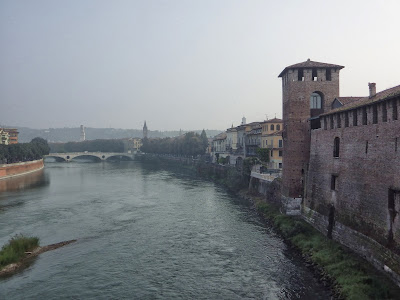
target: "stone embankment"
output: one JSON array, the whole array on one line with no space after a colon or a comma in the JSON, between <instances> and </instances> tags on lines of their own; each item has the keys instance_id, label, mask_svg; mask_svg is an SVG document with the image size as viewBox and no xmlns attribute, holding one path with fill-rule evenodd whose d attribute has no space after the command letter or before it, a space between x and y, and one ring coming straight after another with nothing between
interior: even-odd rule
<instances>
[{"instance_id":1,"label":"stone embankment","mask_svg":"<svg viewBox=\"0 0 400 300\"><path fill-rule=\"evenodd\" d=\"M76 242L76 240L69 240L41 247L40 246L35 249L31 252L26 253L27 255L20 261L19 262L10 264L6 266L1 270L0 271L0 276L9 276L23 269L31 259L45 252L57 249L66 245Z\"/></svg>"},{"instance_id":2,"label":"stone embankment","mask_svg":"<svg viewBox=\"0 0 400 300\"><path fill-rule=\"evenodd\" d=\"M0 180L10 178L27 174L34 172L35 172L44 168L44 164L43 159L39 159L41 160L36 160L32 161L16 163L8 164L4 164L0 165Z\"/></svg>"}]
</instances>

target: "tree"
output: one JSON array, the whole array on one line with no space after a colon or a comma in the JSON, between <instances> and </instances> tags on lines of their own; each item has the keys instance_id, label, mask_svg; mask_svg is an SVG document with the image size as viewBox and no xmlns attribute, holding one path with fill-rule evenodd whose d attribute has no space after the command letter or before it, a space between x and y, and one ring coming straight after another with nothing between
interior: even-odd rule
<instances>
[{"instance_id":1,"label":"tree","mask_svg":"<svg viewBox=\"0 0 400 300\"><path fill-rule=\"evenodd\" d=\"M258 148L257 151L257 155L258 157L261 161L266 163L270 161L270 149L266 148Z\"/></svg>"}]
</instances>

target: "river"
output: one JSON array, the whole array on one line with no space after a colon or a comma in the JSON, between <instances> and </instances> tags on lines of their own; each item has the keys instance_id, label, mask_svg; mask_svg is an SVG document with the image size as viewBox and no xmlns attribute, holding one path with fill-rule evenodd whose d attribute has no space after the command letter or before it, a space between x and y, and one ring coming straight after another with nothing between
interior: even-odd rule
<instances>
[{"instance_id":1,"label":"river","mask_svg":"<svg viewBox=\"0 0 400 300\"><path fill-rule=\"evenodd\" d=\"M264 224L247 203L211 182L206 181L189 174L159 168L153 165L125 161L121 162L83 163L46 163L44 171L16 179L13 184L0 186L0 245L4 244L14 235L20 233L30 236L39 236L41 246L77 238L76 243L41 254L25 270L7 278L0 278L0 299L226 299L329 299L329 293L317 280L311 271L305 267L302 261L271 228Z\"/></svg>"}]
</instances>

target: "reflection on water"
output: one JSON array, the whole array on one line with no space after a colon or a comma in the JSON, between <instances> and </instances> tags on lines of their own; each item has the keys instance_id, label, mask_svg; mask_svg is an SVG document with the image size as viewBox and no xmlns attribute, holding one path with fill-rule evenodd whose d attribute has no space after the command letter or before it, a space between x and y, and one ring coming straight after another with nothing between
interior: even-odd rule
<instances>
[{"instance_id":1,"label":"reflection on water","mask_svg":"<svg viewBox=\"0 0 400 300\"><path fill-rule=\"evenodd\" d=\"M39 187L41 187L49 184L50 182L49 176L45 174L44 169L42 169L35 172L28 174L10 178L0 180L0 193L4 192L8 192Z\"/></svg>"}]
</instances>

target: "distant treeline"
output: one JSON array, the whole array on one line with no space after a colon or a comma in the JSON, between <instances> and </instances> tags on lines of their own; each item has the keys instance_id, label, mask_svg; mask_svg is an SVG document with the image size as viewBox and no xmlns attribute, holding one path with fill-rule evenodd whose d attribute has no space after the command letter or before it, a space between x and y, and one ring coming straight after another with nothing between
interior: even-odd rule
<instances>
[{"instance_id":1,"label":"distant treeline","mask_svg":"<svg viewBox=\"0 0 400 300\"><path fill-rule=\"evenodd\" d=\"M120 153L124 152L124 144L122 140L111 140L97 139L99 140L94 140L78 142L56 143L50 143L50 151L53 153L79 152L85 152L83 151L94 152L113 152Z\"/></svg>"},{"instance_id":2,"label":"distant treeline","mask_svg":"<svg viewBox=\"0 0 400 300\"><path fill-rule=\"evenodd\" d=\"M22 143L28 142L35 137L41 137L45 139L50 143L62 143L74 141L79 141L80 137L80 127L68 128L59 128L37 129L16 126L11 124L2 124L0 127L9 128L17 128L19 132L18 140ZM105 139L119 139L137 137L142 139L143 133L142 129L129 129L107 128L96 128L86 127L85 130L86 136L86 140ZM151 125L148 134L148 138L155 138L176 137L188 131L162 131L152 130ZM208 137L214 136L220 133L220 130L205 130ZM195 130L193 131L200 134L201 130Z\"/></svg>"},{"instance_id":3,"label":"distant treeline","mask_svg":"<svg viewBox=\"0 0 400 300\"><path fill-rule=\"evenodd\" d=\"M50 149L47 141L39 137L35 137L30 143L26 143L12 144L8 145L0 144L0 162L4 164L22 162L35 160L40 159L45 155L49 154Z\"/></svg>"},{"instance_id":4,"label":"distant treeline","mask_svg":"<svg viewBox=\"0 0 400 300\"><path fill-rule=\"evenodd\" d=\"M141 151L146 153L169 154L175 155L194 156L200 155L204 154L207 147L208 143L207 137L204 129L200 135L194 132L189 132L182 136L174 138L152 139L144 139L142 148L141 146Z\"/></svg>"}]
</instances>

